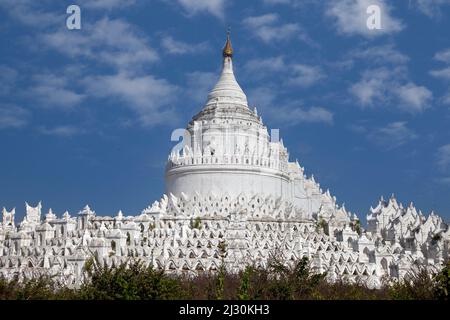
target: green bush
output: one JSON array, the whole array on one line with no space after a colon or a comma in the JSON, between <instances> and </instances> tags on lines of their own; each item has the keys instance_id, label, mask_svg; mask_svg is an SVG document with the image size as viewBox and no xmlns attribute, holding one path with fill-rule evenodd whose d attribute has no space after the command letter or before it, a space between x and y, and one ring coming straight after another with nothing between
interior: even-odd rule
<instances>
[{"instance_id":1,"label":"green bush","mask_svg":"<svg viewBox=\"0 0 450 320\"><path fill-rule=\"evenodd\" d=\"M55 299L138 300L169 299L236 299L245 300L268 299L325 299L329 300L340 299L385 299L399 299L403 300L418 299L448 299L450 287L450 263L446 263L445 267L436 275L429 273L424 267L417 267L409 272L403 280L390 285L385 285L380 289L370 289L361 283L351 284L345 281L327 282L324 274L318 274L312 271L309 260L305 257L287 266L278 259L271 257L267 268L259 268L248 266L238 274L231 274L225 268L223 262L215 274L204 272L195 277L187 275L172 276L160 270L156 270L151 266L145 266L140 260L130 260L115 267L101 266L94 258L85 262L86 281L77 290L57 286L51 278L47 277L20 281L16 278L10 281L0 278L0 299L51 300Z\"/></svg>"},{"instance_id":2,"label":"green bush","mask_svg":"<svg viewBox=\"0 0 450 320\"><path fill-rule=\"evenodd\" d=\"M402 280L396 282L389 287L389 294L390 298L398 300L431 300L439 298L438 290L437 289L439 285L439 281L436 275L430 274L425 267L419 266L414 266L413 269L408 272Z\"/></svg>"},{"instance_id":3,"label":"green bush","mask_svg":"<svg viewBox=\"0 0 450 320\"><path fill-rule=\"evenodd\" d=\"M199 231L202 227L201 221L200 217L198 217L194 220L191 219L190 224L191 229L199 229Z\"/></svg>"},{"instance_id":4,"label":"green bush","mask_svg":"<svg viewBox=\"0 0 450 320\"><path fill-rule=\"evenodd\" d=\"M132 262L124 263L116 267L100 266L96 263L89 263L86 269L89 279L79 290L80 299L121 300L135 300L174 299L186 298L182 294L180 280L176 278L167 276L163 271L156 270L151 266L146 267L141 261L134 261Z\"/></svg>"},{"instance_id":5,"label":"green bush","mask_svg":"<svg viewBox=\"0 0 450 320\"><path fill-rule=\"evenodd\" d=\"M19 282L17 278L8 281L0 277L0 300L52 300L61 299L65 300L70 299L76 299L77 295L75 291L64 287L59 289L51 278L42 276L34 279L26 279Z\"/></svg>"},{"instance_id":6,"label":"green bush","mask_svg":"<svg viewBox=\"0 0 450 320\"><path fill-rule=\"evenodd\" d=\"M435 292L434 293L436 298L441 299L448 300L450 291L450 261L447 261L444 268L442 270L435 278L435 284L434 288Z\"/></svg>"},{"instance_id":7,"label":"green bush","mask_svg":"<svg viewBox=\"0 0 450 320\"><path fill-rule=\"evenodd\" d=\"M318 231L322 230L326 235L330 235L328 233L328 224L323 218L319 218L321 219L317 222L316 229Z\"/></svg>"}]
</instances>

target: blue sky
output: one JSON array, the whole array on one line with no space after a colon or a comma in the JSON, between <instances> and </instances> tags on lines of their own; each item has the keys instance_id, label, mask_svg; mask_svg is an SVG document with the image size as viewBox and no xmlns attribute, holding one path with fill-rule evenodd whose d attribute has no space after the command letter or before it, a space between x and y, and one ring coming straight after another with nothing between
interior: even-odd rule
<instances>
[{"instance_id":1,"label":"blue sky","mask_svg":"<svg viewBox=\"0 0 450 320\"><path fill-rule=\"evenodd\" d=\"M217 79L221 65L221 52L227 27L231 25L235 73L252 106L256 106L268 128L278 128L292 160L298 159L308 175L313 174L324 189L329 188L341 204L364 219L369 207L376 204L381 194L388 198L393 192L405 205L412 201L424 214L434 210L449 220L450 214L450 49L450 0L373 1L363 0L306 1L286 0L243 1L221 0L104 0L64 1L0 0L0 182L0 206L16 207L18 221L23 217L25 200L33 205L42 199L45 211L50 207L59 215L66 210L75 215L87 202L99 214L115 215L120 208L127 214L135 214L162 196L164 188L164 164L171 147L170 134L174 129L184 127L193 115L201 109L207 94ZM67 30L66 25L66 8L73 3L81 7L82 30ZM381 9L382 30L368 30L366 7L376 3Z\"/></svg>"}]
</instances>

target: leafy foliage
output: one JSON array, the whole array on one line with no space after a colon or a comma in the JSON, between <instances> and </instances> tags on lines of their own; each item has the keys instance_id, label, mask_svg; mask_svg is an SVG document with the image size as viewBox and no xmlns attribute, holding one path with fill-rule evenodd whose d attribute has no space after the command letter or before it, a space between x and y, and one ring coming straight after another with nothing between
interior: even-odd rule
<instances>
[{"instance_id":1,"label":"leafy foliage","mask_svg":"<svg viewBox=\"0 0 450 320\"><path fill-rule=\"evenodd\" d=\"M317 231L321 230L326 234L328 235L328 223L322 218L321 217L317 223L316 228Z\"/></svg>"},{"instance_id":2,"label":"leafy foliage","mask_svg":"<svg viewBox=\"0 0 450 320\"><path fill-rule=\"evenodd\" d=\"M115 299L122 300L137 300L142 299L146 300L163 299L176 299L183 298L180 288L180 281L167 275L162 271L153 269L153 266L145 266L140 260L122 264L117 267L100 266L96 263L90 263L86 269L90 279L80 288L80 298L85 299L92 299L111 300Z\"/></svg>"},{"instance_id":3,"label":"leafy foliage","mask_svg":"<svg viewBox=\"0 0 450 320\"><path fill-rule=\"evenodd\" d=\"M151 265L147 266L140 260L130 260L116 267L103 266L94 258L85 261L85 269L86 279L79 289L72 289L57 286L51 278L47 277L20 281L16 278L10 281L0 278L0 299L51 299L92 299L104 300L195 299L238 299L245 300L268 299L325 299L329 300L340 299L400 299L404 300L415 299L448 299L450 287L450 262L446 263L445 267L436 275L430 273L424 268L418 267L410 271L404 279L390 285L386 284L380 289L370 289L360 282L352 284L341 280L331 284L325 280L326 274L319 274L312 269L309 260L305 257L286 266L280 259L272 257L269 262L267 268L259 268L248 266L238 274L229 273L225 268L223 262L215 273L204 272L195 277L185 274L176 276L167 274L163 271L154 269Z\"/></svg>"},{"instance_id":4,"label":"leafy foliage","mask_svg":"<svg viewBox=\"0 0 450 320\"><path fill-rule=\"evenodd\" d=\"M194 220L191 219L190 223L191 229L199 229L199 231L202 227L201 221L200 217L198 217Z\"/></svg>"},{"instance_id":5,"label":"leafy foliage","mask_svg":"<svg viewBox=\"0 0 450 320\"><path fill-rule=\"evenodd\" d=\"M361 225L360 220L356 220L356 221L351 223L350 225L352 229L352 230L357 232L357 234L361 236L362 232L362 229Z\"/></svg>"},{"instance_id":6,"label":"leafy foliage","mask_svg":"<svg viewBox=\"0 0 450 320\"><path fill-rule=\"evenodd\" d=\"M216 299L218 300L222 300L223 298L224 291L225 281L226 272L224 264L222 263L219 269L216 282L217 282L216 289Z\"/></svg>"},{"instance_id":7,"label":"leafy foliage","mask_svg":"<svg viewBox=\"0 0 450 320\"><path fill-rule=\"evenodd\" d=\"M394 299L407 300L430 300L443 298L448 299L449 278L448 277L448 263L447 266L437 275L430 274L425 267L416 266L406 274L403 280L395 282L389 289L390 297ZM446 292L447 289L447 296Z\"/></svg>"},{"instance_id":8,"label":"leafy foliage","mask_svg":"<svg viewBox=\"0 0 450 320\"><path fill-rule=\"evenodd\" d=\"M434 286L435 292L435 296L439 299L441 299L448 300L450 291L450 261L447 261L446 265L445 266L442 270L435 278L435 288Z\"/></svg>"}]
</instances>

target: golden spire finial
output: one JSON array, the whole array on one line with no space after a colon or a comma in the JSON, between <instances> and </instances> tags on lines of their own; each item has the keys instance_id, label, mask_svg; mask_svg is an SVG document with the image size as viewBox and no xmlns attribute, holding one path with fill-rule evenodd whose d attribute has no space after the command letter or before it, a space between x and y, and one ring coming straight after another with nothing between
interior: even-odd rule
<instances>
[{"instance_id":1,"label":"golden spire finial","mask_svg":"<svg viewBox=\"0 0 450 320\"><path fill-rule=\"evenodd\" d=\"M226 57L232 57L233 53L233 51L230 38L230 28L228 28L227 33L227 38L225 46L223 49L223 56Z\"/></svg>"}]
</instances>

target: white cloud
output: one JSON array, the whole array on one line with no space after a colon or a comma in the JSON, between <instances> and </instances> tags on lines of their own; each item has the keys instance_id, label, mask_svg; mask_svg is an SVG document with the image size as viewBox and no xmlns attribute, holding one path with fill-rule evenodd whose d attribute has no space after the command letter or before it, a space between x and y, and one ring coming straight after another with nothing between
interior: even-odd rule
<instances>
[{"instance_id":1,"label":"white cloud","mask_svg":"<svg viewBox=\"0 0 450 320\"><path fill-rule=\"evenodd\" d=\"M273 117L281 123L286 123L286 125L295 125L301 123L318 123L333 124L333 113L322 107L312 107L308 108L300 107L295 107L283 106L285 107L275 108Z\"/></svg>"},{"instance_id":2,"label":"white cloud","mask_svg":"<svg viewBox=\"0 0 450 320\"><path fill-rule=\"evenodd\" d=\"M73 68L69 71L64 70L64 76L48 73L42 73L27 75L33 80L24 97L41 107L58 108L69 110L84 102L89 98L114 99L122 102L136 114L141 124L147 126L167 121L172 121L177 118L173 108L170 108L169 103L175 101L177 97L178 88L163 79L158 79L152 75L142 75L147 72L146 67L159 60L158 54L151 46L148 37L140 29L124 20L105 17L92 23L84 22L82 32L67 32L64 21L65 9L61 15L54 15L40 8L36 1L26 0L6 1L0 4L0 10L6 2L11 5L8 9L11 15L24 11L28 11L37 16L32 19L21 17L16 18L29 25L38 24L40 20L49 20L45 27L39 28L36 36L35 47L39 51L50 50L58 52L76 61L76 66L85 66L77 70ZM99 1L89 0L83 4L86 8L109 10L132 4L136 1L101 0ZM48 134L73 135L75 127L65 126L57 126L52 128L41 127L41 133ZM98 68L88 68L92 64L105 64L111 72L107 75L101 74Z\"/></svg>"},{"instance_id":3,"label":"white cloud","mask_svg":"<svg viewBox=\"0 0 450 320\"><path fill-rule=\"evenodd\" d=\"M404 27L403 23L392 15L392 7L384 0L331 0L326 3L326 9L325 14L333 19L337 33L345 35L359 35L369 37L393 33L401 31ZM371 5L378 5L381 10L381 30L375 29L372 30L367 27L367 20L369 16L367 13L367 8Z\"/></svg>"},{"instance_id":4,"label":"white cloud","mask_svg":"<svg viewBox=\"0 0 450 320\"><path fill-rule=\"evenodd\" d=\"M366 134L368 132L368 128L364 125L360 123L353 123L355 124L351 124L347 127L353 132L359 134Z\"/></svg>"},{"instance_id":5,"label":"white cloud","mask_svg":"<svg viewBox=\"0 0 450 320\"><path fill-rule=\"evenodd\" d=\"M390 77L390 72L384 68L379 69L364 71L360 81L350 86L349 90L358 100L362 107L372 106L376 100L383 102L387 95L386 93L389 88L386 84L386 82Z\"/></svg>"},{"instance_id":6,"label":"white cloud","mask_svg":"<svg viewBox=\"0 0 450 320\"><path fill-rule=\"evenodd\" d=\"M333 124L333 113L322 107L304 107L302 103L297 101L283 101L278 95L275 89L267 87L259 87L249 91L249 100L252 104L256 105L259 110L263 110L264 115L272 120L285 125L292 126L301 123L316 123Z\"/></svg>"},{"instance_id":7,"label":"white cloud","mask_svg":"<svg viewBox=\"0 0 450 320\"><path fill-rule=\"evenodd\" d=\"M378 105L388 105L395 102L395 108L411 113L419 113L430 107L433 96L432 92L428 88L414 83L409 77L407 64L410 60L409 57L400 52L391 44L385 45L353 50L348 55L352 65L359 62L365 66L369 66L372 68L362 71L360 80L350 85L349 92L356 98L362 108Z\"/></svg>"},{"instance_id":8,"label":"white cloud","mask_svg":"<svg viewBox=\"0 0 450 320\"><path fill-rule=\"evenodd\" d=\"M0 65L0 95L5 95L9 93L14 87L16 81L18 77L18 72L14 69L5 65Z\"/></svg>"},{"instance_id":9,"label":"white cloud","mask_svg":"<svg viewBox=\"0 0 450 320\"><path fill-rule=\"evenodd\" d=\"M146 126L150 126L166 122L171 122L176 120L177 116L174 111L170 106L176 99L179 89L175 86L163 79L158 79L150 75L144 76L134 76L124 73L114 75L86 77L83 81L89 94L96 97L103 98L118 98L137 114L142 125Z\"/></svg>"},{"instance_id":10,"label":"white cloud","mask_svg":"<svg viewBox=\"0 0 450 320\"><path fill-rule=\"evenodd\" d=\"M364 107L368 105L372 105L375 97L382 97L382 92L383 88L380 79L364 79L359 82L352 85L349 89L352 94L359 100L360 104Z\"/></svg>"},{"instance_id":11,"label":"white cloud","mask_svg":"<svg viewBox=\"0 0 450 320\"><path fill-rule=\"evenodd\" d=\"M183 8L188 15L194 15L200 13L208 13L213 15L221 19L223 19L225 15L225 6L226 0L177 0L178 4L183 7Z\"/></svg>"},{"instance_id":12,"label":"white cloud","mask_svg":"<svg viewBox=\"0 0 450 320\"><path fill-rule=\"evenodd\" d=\"M433 77L440 78L448 80L450 80L450 67L449 67L442 69L438 70L434 70L430 71L430 73Z\"/></svg>"},{"instance_id":13,"label":"white cloud","mask_svg":"<svg viewBox=\"0 0 450 320\"><path fill-rule=\"evenodd\" d=\"M450 177L440 177L442 178L438 178L435 180L439 183L447 185L450 185Z\"/></svg>"},{"instance_id":14,"label":"white cloud","mask_svg":"<svg viewBox=\"0 0 450 320\"><path fill-rule=\"evenodd\" d=\"M279 91L273 88L265 87L258 87L249 90L247 94L249 102L252 106L256 106L259 109L264 109L268 112L270 112L272 105L273 107L277 99Z\"/></svg>"},{"instance_id":15,"label":"white cloud","mask_svg":"<svg viewBox=\"0 0 450 320\"><path fill-rule=\"evenodd\" d=\"M269 5L273 6L278 5L288 5L292 7L293 8L304 8L309 5L320 3L316 0L263 0L264 5Z\"/></svg>"},{"instance_id":16,"label":"white cloud","mask_svg":"<svg viewBox=\"0 0 450 320\"><path fill-rule=\"evenodd\" d=\"M218 79L217 73L209 72L204 72L196 71L187 74L187 86L186 90L185 90L187 94L194 102L199 103L204 103L209 91L211 90Z\"/></svg>"},{"instance_id":17,"label":"white cloud","mask_svg":"<svg viewBox=\"0 0 450 320\"><path fill-rule=\"evenodd\" d=\"M65 25L65 19L67 16L65 9L71 3L67 3L66 6L54 6L55 0L42 0L38 1L34 0L2 0L0 3L0 8L4 8L9 14L13 18L25 25L28 26L39 29L44 29L50 27L54 28L61 24ZM138 0L84 0L77 4L81 7L82 13L84 8L88 9L111 10L126 7L135 4ZM48 8L55 8L52 10Z\"/></svg>"},{"instance_id":18,"label":"white cloud","mask_svg":"<svg viewBox=\"0 0 450 320\"><path fill-rule=\"evenodd\" d=\"M450 144L448 144L440 147L437 152L436 157L437 164L440 169L444 171L449 168L450 168Z\"/></svg>"},{"instance_id":19,"label":"white cloud","mask_svg":"<svg viewBox=\"0 0 450 320\"><path fill-rule=\"evenodd\" d=\"M136 3L136 0L84 0L81 5L83 7L95 9L108 10L116 9L117 8L121 8L132 5Z\"/></svg>"},{"instance_id":20,"label":"white cloud","mask_svg":"<svg viewBox=\"0 0 450 320\"><path fill-rule=\"evenodd\" d=\"M4 9L8 12L11 17L17 20L23 24L35 28L40 29L56 25L62 21L64 21L65 14L65 10L61 13L50 12L42 10L42 1L26 0L2 0L0 3L0 7Z\"/></svg>"},{"instance_id":21,"label":"white cloud","mask_svg":"<svg viewBox=\"0 0 450 320\"><path fill-rule=\"evenodd\" d=\"M398 96L401 102L404 102L399 106L409 112L415 113L416 112L420 112L429 107L433 96L432 92L425 87L416 85L412 83L407 83L406 85L402 85L395 88L394 87L394 91Z\"/></svg>"},{"instance_id":22,"label":"white cloud","mask_svg":"<svg viewBox=\"0 0 450 320\"><path fill-rule=\"evenodd\" d=\"M245 18L243 22L249 27L253 28L257 28L265 26L273 23L278 21L278 15L276 14L264 14L266 15L257 16L253 16Z\"/></svg>"},{"instance_id":23,"label":"white cloud","mask_svg":"<svg viewBox=\"0 0 450 320\"><path fill-rule=\"evenodd\" d=\"M48 108L55 107L65 109L69 109L80 103L84 97L82 94L78 94L70 90L63 88L59 87L54 87L43 85L39 85L32 88L31 92L36 98L43 107Z\"/></svg>"},{"instance_id":24,"label":"white cloud","mask_svg":"<svg viewBox=\"0 0 450 320\"><path fill-rule=\"evenodd\" d=\"M27 110L19 106L11 104L0 104L0 129L20 128L28 124L30 116L30 112Z\"/></svg>"},{"instance_id":25,"label":"white cloud","mask_svg":"<svg viewBox=\"0 0 450 320\"><path fill-rule=\"evenodd\" d=\"M158 79L152 75L144 75L146 66L160 60L157 52L150 46L148 38L134 26L124 20L105 17L92 24L84 23L83 32L72 32L68 33L62 29L49 33L42 34L39 39L49 48L75 59L81 64L86 60L91 63L101 63L114 67L113 72L107 75L99 74L97 70L90 71L89 69L77 70L70 72L72 82L84 89L82 93L75 92L69 85L69 81L53 81L49 77L41 79L33 88L31 92L42 106L56 106L70 108L80 103L86 98L115 99L123 102L137 117L141 125L150 126L158 124L164 121L174 121L178 117L168 103L176 100L178 88L163 79ZM60 127L57 131L43 130L49 134L64 134L64 130Z\"/></svg>"},{"instance_id":26,"label":"white cloud","mask_svg":"<svg viewBox=\"0 0 450 320\"><path fill-rule=\"evenodd\" d=\"M450 49L446 49L436 53L434 57L435 60L447 63L450 63Z\"/></svg>"},{"instance_id":27,"label":"white cloud","mask_svg":"<svg viewBox=\"0 0 450 320\"><path fill-rule=\"evenodd\" d=\"M48 74L37 74L32 76L34 84L29 90L28 96L37 102L41 107L48 108L56 108L68 110L79 104L84 100L85 96L84 94L77 93L70 88L70 82L68 78L47 73Z\"/></svg>"},{"instance_id":28,"label":"white cloud","mask_svg":"<svg viewBox=\"0 0 450 320\"><path fill-rule=\"evenodd\" d=\"M394 44L390 43L391 44L355 48L347 52L344 58L340 60L327 63L331 66L343 70L349 70L353 68L357 62L363 63L363 67L372 66L378 66L385 67L389 64L396 68L400 66L405 66L410 60L410 58L395 48ZM363 45L367 46L367 43Z\"/></svg>"},{"instance_id":29,"label":"white cloud","mask_svg":"<svg viewBox=\"0 0 450 320\"><path fill-rule=\"evenodd\" d=\"M286 103L281 106L277 106L273 105L272 110L268 111L266 108L264 114L270 117L271 120L280 123L287 126L293 126L297 125L301 123L314 123L333 124L333 120L334 116L333 113L322 107L305 107L296 103Z\"/></svg>"},{"instance_id":30,"label":"white cloud","mask_svg":"<svg viewBox=\"0 0 450 320\"><path fill-rule=\"evenodd\" d=\"M291 66L292 74L290 78L288 79L288 83L293 85L297 85L301 87L308 87L312 85L325 78L325 76L320 67L315 66L311 66L300 64L295 64Z\"/></svg>"},{"instance_id":31,"label":"white cloud","mask_svg":"<svg viewBox=\"0 0 450 320\"><path fill-rule=\"evenodd\" d=\"M412 130L407 127L407 123L402 121L390 123L384 127L378 128L372 131L368 134L368 138L375 143L380 146L388 150L393 149L405 144L410 141L415 139L419 136Z\"/></svg>"},{"instance_id":32,"label":"white cloud","mask_svg":"<svg viewBox=\"0 0 450 320\"><path fill-rule=\"evenodd\" d=\"M375 64L383 64L390 63L395 65L407 63L410 60L408 56L400 52L395 48L393 44L388 44L386 45L377 46L373 46L363 49L356 49L350 52L349 55L350 58L355 58L360 59L366 63Z\"/></svg>"},{"instance_id":33,"label":"white cloud","mask_svg":"<svg viewBox=\"0 0 450 320\"><path fill-rule=\"evenodd\" d=\"M104 18L93 24L85 24L84 28L82 33L76 32L67 33L66 30L60 30L55 32L42 35L41 40L51 48L69 56L74 58L85 57L103 63L107 63L114 66L118 69L139 69L143 65L154 62L158 60L158 56L155 50L150 47L147 40L144 35L139 34L138 30L126 21L115 19Z\"/></svg>"},{"instance_id":34,"label":"white cloud","mask_svg":"<svg viewBox=\"0 0 450 320\"><path fill-rule=\"evenodd\" d=\"M400 67L394 69L380 68L369 70L363 72L360 80L349 87L349 91L358 101L361 107L370 107L376 105L386 105L391 102L395 102L395 106L401 110L411 113L419 113L430 107L433 96L432 92L424 86L419 86L408 80L404 68Z\"/></svg>"},{"instance_id":35,"label":"white cloud","mask_svg":"<svg viewBox=\"0 0 450 320\"><path fill-rule=\"evenodd\" d=\"M162 46L168 53L176 55L201 53L205 51L209 49L209 48L206 42L201 43L197 44L190 44L182 41L176 40L170 36L164 36L161 41Z\"/></svg>"},{"instance_id":36,"label":"white cloud","mask_svg":"<svg viewBox=\"0 0 450 320\"><path fill-rule=\"evenodd\" d=\"M247 76L253 79L260 79L266 77L272 77L274 72L287 73L289 70L288 66L285 62L283 56L276 56L278 57L260 58L254 59L247 61L244 67L244 71L246 72Z\"/></svg>"},{"instance_id":37,"label":"white cloud","mask_svg":"<svg viewBox=\"0 0 450 320\"><path fill-rule=\"evenodd\" d=\"M80 134L84 133L84 130L72 125L58 125L60 126L51 127L51 128L43 126L38 128L38 131L43 134L48 135L64 137L69 137Z\"/></svg>"},{"instance_id":38,"label":"white cloud","mask_svg":"<svg viewBox=\"0 0 450 320\"><path fill-rule=\"evenodd\" d=\"M247 62L244 67L247 77L252 79L273 78L274 73L279 73L282 77L281 83L282 82L288 85L303 87L308 87L316 83L325 78L325 74L319 66L294 63L286 63L282 56L275 57L271 57L263 59L252 59Z\"/></svg>"},{"instance_id":39,"label":"white cloud","mask_svg":"<svg viewBox=\"0 0 450 320\"><path fill-rule=\"evenodd\" d=\"M429 73L431 76L445 80L450 80L450 48L438 52L435 54L434 59L443 63L447 64L447 66L441 69L437 70L431 70ZM444 96L440 98L440 102L446 105L450 105L450 92L447 92Z\"/></svg>"},{"instance_id":40,"label":"white cloud","mask_svg":"<svg viewBox=\"0 0 450 320\"><path fill-rule=\"evenodd\" d=\"M414 0L416 6L421 12L430 17L436 17L441 15L441 7L445 5L450 5L450 0Z\"/></svg>"},{"instance_id":41,"label":"white cloud","mask_svg":"<svg viewBox=\"0 0 450 320\"><path fill-rule=\"evenodd\" d=\"M443 96L441 100L443 104L448 105L450 105L450 92L449 92Z\"/></svg>"},{"instance_id":42,"label":"white cloud","mask_svg":"<svg viewBox=\"0 0 450 320\"><path fill-rule=\"evenodd\" d=\"M267 4L273 5L278 4L291 4L292 2L292 0L263 0L264 3Z\"/></svg>"},{"instance_id":43,"label":"white cloud","mask_svg":"<svg viewBox=\"0 0 450 320\"><path fill-rule=\"evenodd\" d=\"M265 85L248 90L249 103L264 111L260 113L272 120L285 125L295 125L301 123L317 123L332 124L334 116L332 112L321 106L312 106L306 107L304 103L300 101L293 101L283 97L283 88L289 86L308 87L318 82L326 76L320 67L295 63L289 63L281 56L258 59L249 60L244 66L245 75L247 79L256 80L260 83L262 78Z\"/></svg>"},{"instance_id":44,"label":"white cloud","mask_svg":"<svg viewBox=\"0 0 450 320\"><path fill-rule=\"evenodd\" d=\"M248 17L243 20L243 24L257 37L265 43L269 43L273 41L282 41L287 40L291 38L296 37L306 42L312 43L312 41L307 35L305 31L301 28L299 24L295 23L279 23L279 15L271 13L266 15Z\"/></svg>"}]
</instances>

